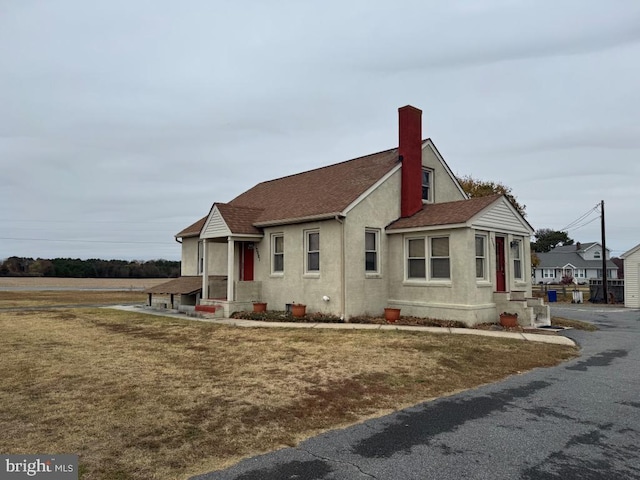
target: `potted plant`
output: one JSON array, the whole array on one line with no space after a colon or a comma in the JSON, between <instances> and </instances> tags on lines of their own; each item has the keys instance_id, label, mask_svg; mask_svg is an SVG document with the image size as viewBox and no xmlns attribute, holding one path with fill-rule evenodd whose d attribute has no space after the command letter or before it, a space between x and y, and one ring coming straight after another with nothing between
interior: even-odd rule
<instances>
[{"instance_id":1,"label":"potted plant","mask_svg":"<svg viewBox=\"0 0 640 480\"><path fill-rule=\"evenodd\" d=\"M265 312L267 308L267 304L266 302L254 301L253 304L253 312Z\"/></svg>"},{"instance_id":2,"label":"potted plant","mask_svg":"<svg viewBox=\"0 0 640 480\"><path fill-rule=\"evenodd\" d=\"M293 317L298 318L303 318L306 314L306 305L297 303L292 303L291 308L291 312Z\"/></svg>"},{"instance_id":3,"label":"potted plant","mask_svg":"<svg viewBox=\"0 0 640 480\"><path fill-rule=\"evenodd\" d=\"M518 324L518 315L519 314L515 313L504 312L500 314L500 325L504 327L511 328L516 327Z\"/></svg>"},{"instance_id":4,"label":"potted plant","mask_svg":"<svg viewBox=\"0 0 640 480\"><path fill-rule=\"evenodd\" d=\"M400 313L401 309L399 308L393 308L389 307L384 309L384 313L385 319L388 323L395 323L400 317Z\"/></svg>"}]
</instances>

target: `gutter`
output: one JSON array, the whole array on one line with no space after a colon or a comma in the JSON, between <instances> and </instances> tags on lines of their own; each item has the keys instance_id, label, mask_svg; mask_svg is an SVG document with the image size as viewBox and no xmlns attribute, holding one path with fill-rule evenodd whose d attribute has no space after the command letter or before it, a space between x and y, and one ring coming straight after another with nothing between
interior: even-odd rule
<instances>
[{"instance_id":1,"label":"gutter","mask_svg":"<svg viewBox=\"0 0 640 480\"><path fill-rule=\"evenodd\" d=\"M340 217L337 213L334 218L340 224L341 228L341 244L340 265L340 269L342 278L341 281L341 313L340 318L343 322L345 320L346 310L346 290L345 249L345 227L344 225L345 217Z\"/></svg>"}]
</instances>

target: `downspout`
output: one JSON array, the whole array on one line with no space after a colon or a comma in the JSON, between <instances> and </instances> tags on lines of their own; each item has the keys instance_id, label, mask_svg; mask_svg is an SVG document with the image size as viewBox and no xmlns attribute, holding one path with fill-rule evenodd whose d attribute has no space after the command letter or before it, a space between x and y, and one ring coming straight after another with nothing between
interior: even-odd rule
<instances>
[{"instance_id":1,"label":"downspout","mask_svg":"<svg viewBox=\"0 0 640 480\"><path fill-rule=\"evenodd\" d=\"M184 243L182 241L177 238L179 237L174 237L175 241L180 244Z\"/></svg>"},{"instance_id":2,"label":"downspout","mask_svg":"<svg viewBox=\"0 0 640 480\"><path fill-rule=\"evenodd\" d=\"M340 234L341 242L340 269L342 277L341 286L341 313L340 318L343 322L345 320L346 308L346 290L345 249L345 232L344 219L342 219L337 214L334 219L340 224L341 228L341 236Z\"/></svg>"}]
</instances>

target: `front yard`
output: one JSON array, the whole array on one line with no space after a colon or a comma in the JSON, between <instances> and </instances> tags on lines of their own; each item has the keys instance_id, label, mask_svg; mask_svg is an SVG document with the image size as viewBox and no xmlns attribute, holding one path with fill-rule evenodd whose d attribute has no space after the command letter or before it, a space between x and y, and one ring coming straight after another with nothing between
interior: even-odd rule
<instances>
[{"instance_id":1,"label":"front yard","mask_svg":"<svg viewBox=\"0 0 640 480\"><path fill-rule=\"evenodd\" d=\"M293 444L323 430L344 426L429 399L487 383L537 367L551 366L578 354L572 347L472 336L401 332L237 328L109 310L84 308L26 312L0 312L0 450L4 453L79 453L82 479L172 479L221 468L247 456Z\"/></svg>"}]
</instances>

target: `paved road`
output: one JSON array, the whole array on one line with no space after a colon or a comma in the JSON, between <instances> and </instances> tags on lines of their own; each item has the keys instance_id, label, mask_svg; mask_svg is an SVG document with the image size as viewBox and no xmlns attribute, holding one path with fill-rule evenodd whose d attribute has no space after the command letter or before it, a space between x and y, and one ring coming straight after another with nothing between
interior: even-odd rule
<instances>
[{"instance_id":1,"label":"paved road","mask_svg":"<svg viewBox=\"0 0 640 480\"><path fill-rule=\"evenodd\" d=\"M576 306L552 306L552 314L596 322L602 330L593 333L572 331L566 334L582 345L582 357L550 369L539 369L498 383L420 405L348 428L329 432L290 448L246 460L229 469L194 477L199 480L218 480L423 479L512 479L541 480L640 479L640 312L613 307Z\"/></svg>"}]
</instances>

